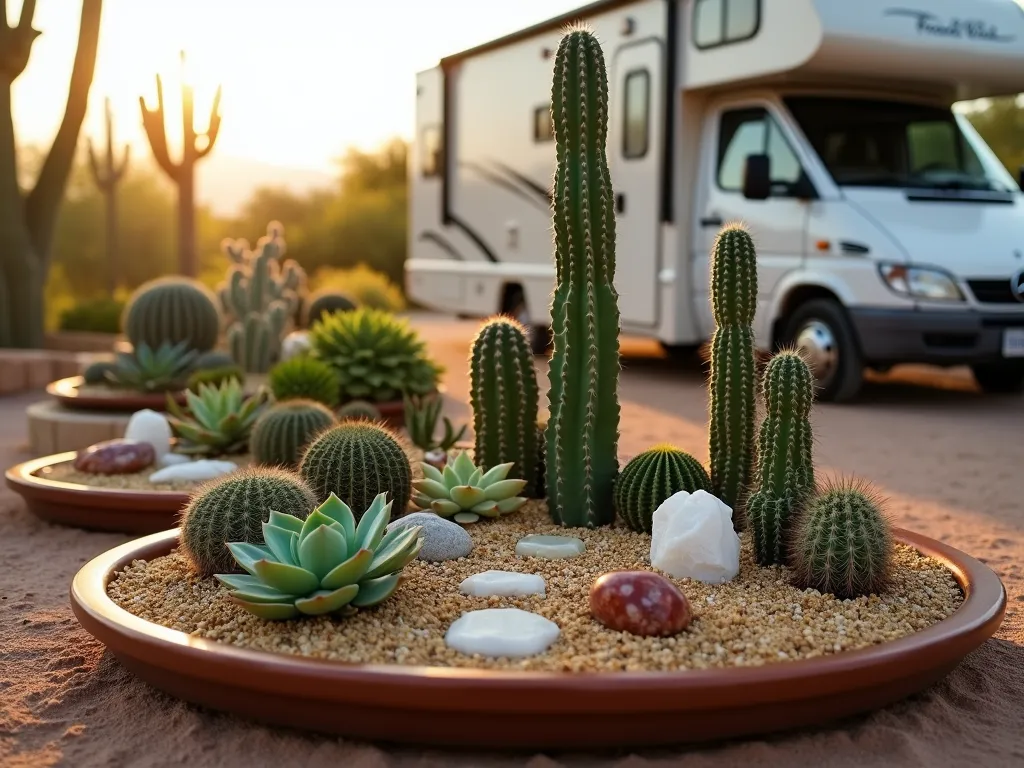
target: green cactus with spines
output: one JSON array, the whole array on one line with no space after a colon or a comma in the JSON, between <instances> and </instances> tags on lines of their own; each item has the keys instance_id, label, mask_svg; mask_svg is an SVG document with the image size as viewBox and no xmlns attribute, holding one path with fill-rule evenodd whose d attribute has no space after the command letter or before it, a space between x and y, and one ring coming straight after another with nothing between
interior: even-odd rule
<instances>
[{"instance_id":1,"label":"green cactus with spines","mask_svg":"<svg viewBox=\"0 0 1024 768\"><path fill-rule=\"evenodd\" d=\"M841 481L828 484L811 500L795 524L789 546L790 560L798 587L832 594L841 599L883 592L888 582L892 567L893 537L890 523L876 494L863 484Z\"/></svg>"},{"instance_id":2,"label":"green cactus with spines","mask_svg":"<svg viewBox=\"0 0 1024 768\"><path fill-rule=\"evenodd\" d=\"M765 414L758 436L757 486L747 505L747 514L753 538L755 557L759 565L786 564L789 532L794 520L814 491L814 476L812 451L813 435L809 416L813 400L814 378L810 368L797 352L785 350L769 359L763 375Z\"/></svg>"},{"instance_id":3,"label":"green cactus with spines","mask_svg":"<svg viewBox=\"0 0 1024 768\"><path fill-rule=\"evenodd\" d=\"M83 380L85 384L94 385L101 385L109 382L109 378L108 373L112 374L116 371L117 365L116 360L109 359L107 360L98 360L88 365L83 372Z\"/></svg>"},{"instance_id":4,"label":"green cactus with spines","mask_svg":"<svg viewBox=\"0 0 1024 768\"><path fill-rule=\"evenodd\" d=\"M352 311L359 306L354 299L344 293L327 289L318 292L309 296L305 304L303 315L303 326L308 328L318 321L322 316L336 312Z\"/></svg>"},{"instance_id":5,"label":"green cactus with spines","mask_svg":"<svg viewBox=\"0 0 1024 768\"><path fill-rule=\"evenodd\" d=\"M190 351L205 352L213 348L218 340L221 323L221 315L214 296L202 283L192 279L174 276L157 278L140 285L133 293L123 312L121 326L133 346L145 345L155 349L166 343L173 346L183 342Z\"/></svg>"},{"instance_id":6,"label":"green cactus with spines","mask_svg":"<svg viewBox=\"0 0 1024 768\"><path fill-rule=\"evenodd\" d=\"M703 465L693 457L669 444L659 444L635 456L624 466L615 483L614 500L617 513L631 530L651 534L654 512L666 499L681 491L692 493L701 490L710 492L711 480Z\"/></svg>"},{"instance_id":7,"label":"green cactus with spines","mask_svg":"<svg viewBox=\"0 0 1024 768\"><path fill-rule=\"evenodd\" d=\"M754 464L756 375L753 324L757 302L757 264L754 244L748 232L739 225L730 225L721 230L716 239L711 260L711 303L716 326L711 342L711 367L709 393L709 439L712 488L717 497L732 508L734 526L740 528L743 521L745 494Z\"/></svg>"},{"instance_id":8,"label":"green cactus with spines","mask_svg":"<svg viewBox=\"0 0 1024 768\"><path fill-rule=\"evenodd\" d=\"M268 379L271 391L277 401L299 398L315 400L331 408L336 407L339 401L341 384L339 375L327 362L304 355L278 363L271 368Z\"/></svg>"},{"instance_id":9,"label":"green cactus with spines","mask_svg":"<svg viewBox=\"0 0 1024 768\"><path fill-rule=\"evenodd\" d=\"M537 452L537 461L535 465L535 487L533 493L533 498L540 499L545 499L547 494L546 477L546 452L547 448L546 441L547 420L538 420L536 424L535 430L538 449Z\"/></svg>"},{"instance_id":10,"label":"green cactus with spines","mask_svg":"<svg viewBox=\"0 0 1024 768\"><path fill-rule=\"evenodd\" d=\"M340 420L358 420L362 419L372 421L382 421L382 414L378 408L368 401L364 400L351 400L338 409L338 416Z\"/></svg>"},{"instance_id":11,"label":"green cactus with spines","mask_svg":"<svg viewBox=\"0 0 1024 768\"><path fill-rule=\"evenodd\" d=\"M306 447L314 437L337 422L333 412L321 403L306 399L291 399L274 405L261 415L255 424L249 441L251 453L258 463L266 465L290 467L296 466Z\"/></svg>"},{"instance_id":12,"label":"green cactus with spines","mask_svg":"<svg viewBox=\"0 0 1024 768\"><path fill-rule=\"evenodd\" d=\"M386 492L395 509L404 512L408 506L412 490L412 470L407 454L398 438L381 424L361 420L343 422L321 433L307 448L300 462L299 471L321 502L333 492L360 514L359 510L366 510L379 493Z\"/></svg>"},{"instance_id":13,"label":"green cactus with spines","mask_svg":"<svg viewBox=\"0 0 1024 768\"><path fill-rule=\"evenodd\" d=\"M475 433L474 460L486 470L503 463L513 462L512 474L526 481L524 495L531 496L536 492L537 437L533 426L537 420L539 395L533 358L524 328L511 317L499 316L486 321L480 328L472 344L470 362L470 400Z\"/></svg>"},{"instance_id":14,"label":"green cactus with spines","mask_svg":"<svg viewBox=\"0 0 1024 768\"><path fill-rule=\"evenodd\" d=\"M248 372L265 373L278 358L283 338L287 333L305 290L305 273L294 260L280 261L286 250L282 226L277 222L271 222L264 237L260 238L254 251L249 250L246 240L224 240L221 246L232 262L226 279L218 289L221 303L230 320L227 332L228 347L234 360Z\"/></svg>"},{"instance_id":15,"label":"green cactus with spines","mask_svg":"<svg viewBox=\"0 0 1024 768\"><path fill-rule=\"evenodd\" d=\"M615 220L612 183L606 157L608 86L604 56L596 37L589 31L575 28L562 36L555 59L552 92L552 106L556 145L556 168L554 177L553 218L556 282L551 308L554 348L549 369L549 412L546 461L549 510L553 520L565 526L592 527L613 523L612 489L618 469L617 448L620 407L617 395L619 363L619 313L615 286Z\"/></svg>"},{"instance_id":16,"label":"green cactus with spines","mask_svg":"<svg viewBox=\"0 0 1024 768\"><path fill-rule=\"evenodd\" d=\"M196 572L204 577L219 573L237 572L238 568L226 546L228 542L244 541L253 544L263 544L262 524L267 521L272 510L304 519L317 503L312 492L297 474L277 468L250 467L239 469L201 485L192 494L180 517L180 547Z\"/></svg>"}]
</instances>

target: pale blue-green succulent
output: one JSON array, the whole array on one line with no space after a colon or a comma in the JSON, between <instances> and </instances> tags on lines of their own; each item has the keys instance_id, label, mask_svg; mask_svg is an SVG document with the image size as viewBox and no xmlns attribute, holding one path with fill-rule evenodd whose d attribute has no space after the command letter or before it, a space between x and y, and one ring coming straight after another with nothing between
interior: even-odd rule
<instances>
[{"instance_id":1,"label":"pale blue-green succulent","mask_svg":"<svg viewBox=\"0 0 1024 768\"><path fill-rule=\"evenodd\" d=\"M506 478L514 462L509 462L497 465L485 472L474 464L463 450L454 460L447 463L442 472L426 462L421 463L424 477L413 482L414 491L412 500L423 509L429 509L443 517L455 517L456 522L473 523L482 516L493 518L516 511L525 504L528 498L516 495L526 486L526 480Z\"/></svg>"},{"instance_id":2,"label":"pale blue-green succulent","mask_svg":"<svg viewBox=\"0 0 1024 768\"><path fill-rule=\"evenodd\" d=\"M422 545L421 526L400 527L385 533L391 514L392 502L385 502L386 493L378 494L357 525L350 507L331 492L328 499L303 519L271 510L268 522L263 523L264 545L256 545L243 542L230 542L227 546L235 560L248 575L217 574L216 578L229 589L231 599L253 614L264 619L289 619L304 615L347 613L379 604L391 596L401 584L401 570L417 556Z\"/></svg>"}]
</instances>

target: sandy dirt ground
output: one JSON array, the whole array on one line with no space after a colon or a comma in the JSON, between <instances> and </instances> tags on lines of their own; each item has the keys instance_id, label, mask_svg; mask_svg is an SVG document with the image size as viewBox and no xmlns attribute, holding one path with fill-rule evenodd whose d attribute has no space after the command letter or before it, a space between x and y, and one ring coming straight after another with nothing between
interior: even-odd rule
<instances>
[{"instance_id":1,"label":"sandy dirt ground","mask_svg":"<svg viewBox=\"0 0 1024 768\"><path fill-rule=\"evenodd\" d=\"M874 482L887 497L896 523L925 533L982 558L1001 576L1009 595L1008 609L1001 631L932 690L878 712L826 728L769 738L687 749L613 753L524 755L444 752L389 748L264 727L183 704L137 681L77 624L68 606L67 588L75 572L87 559L130 538L49 526L28 515L19 498L6 491L0 494L0 765L9 768L28 766L284 766L378 768L385 766L616 766L622 768L665 766L1024 766L1024 505L1020 488L1024 463L1024 398L980 396L964 374L911 369L870 383L856 405L815 407L818 472L855 474ZM669 440L706 461L706 396L701 365L670 363L650 343L623 341L621 454L629 456L658 441ZM476 323L431 319L420 324L435 353L447 367L448 413L467 418L466 357ZM24 408L40 394L0 399L0 461L5 467L27 457Z\"/></svg>"}]
</instances>

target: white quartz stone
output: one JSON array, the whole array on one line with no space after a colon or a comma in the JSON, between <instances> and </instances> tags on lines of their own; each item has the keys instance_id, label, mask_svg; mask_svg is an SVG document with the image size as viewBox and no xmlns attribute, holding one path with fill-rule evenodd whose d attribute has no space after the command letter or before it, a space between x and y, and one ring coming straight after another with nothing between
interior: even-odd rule
<instances>
[{"instance_id":1,"label":"white quartz stone","mask_svg":"<svg viewBox=\"0 0 1024 768\"><path fill-rule=\"evenodd\" d=\"M539 575L496 570L490 570L472 575L461 582L460 590L463 594L480 597L493 596L521 596L536 595L545 596L546 587L544 578Z\"/></svg>"},{"instance_id":2,"label":"white quartz stone","mask_svg":"<svg viewBox=\"0 0 1024 768\"><path fill-rule=\"evenodd\" d=\"M535 557L545 559L562 559L575 557L585 552L585 544L580 538L565 536L533 534L529 534L518 541L515 548L516 555L527 557Z\"/></svg>"},{"instance_id":3,"label":"white quartz stone","mask_svg":"<svg viewBox=\"0 0 1024 768\"><path fill-rule=\"evenodd\" d=\"M311 343L309 339L309 332L305 330L296 330L286 335L282 341L280 356L281 361L285 361L308 351L311 347Z\"/></svg>"},{"instance_id":4,"label":"white quartz stone","mask_svg":"<svg viewBox=\"0 0 1024 768\"><path fill-rule=\"evenodd\" d=\"M160 467L168 467L188 463L193 461L192 457L185 455L174 453L168 453L161 457L157 462Z\"/></svg>"},{"instance_id":5,"label":"white quartz stone","mask_svg":"<svg viewBox=\"0 0 1024 768\"><path fill-rule=\"evenodd\" d=\"M739 572L740 540L733 527L730 507L714 496L701 489L692 494L682 490L667 499L653 513L650 559L653 566L677 578L687 577L707 583L720 584L733 579Z\"/></svg>"},{"instance_id":6,"label":"white quartz stone","mask_svg":"<svg viewBox=\"0 0 1024 768\"><path fill-rule=\"evenodd\" d=\"M202 481L218 477L237 469L237 465L230 461L226 461L203 459L182 464L178 464L163 468L151 474L148 479L152 483L168 482L172 480Z\"/></svg>"},{"instance_id":7,"label":"white quartz stone","mask_svg":"<svg viewBox=\"0 0 1024 768\"><path fill-rule=\"evenodd\" d=\"M155 451L157 462L170 451L172 431L166 417L162 413L149 409L144 409L134 413L130 418L124 434L124 439L148 443L152 445Z\"/></svg>"},{"instance_id":8,"label":"white quartz stone","mask_svg":"<svg viewBox=\"0 0 1024 768\"><path fill-rule=\"evenodd\" d=\"M450 626L445 636L446 646L466 655L477 654L488 657L524 657L544 652L559 636L560 630L557 624L537 614L515 608L493 608L465 613Z\"/></svg>"}]
</instances>

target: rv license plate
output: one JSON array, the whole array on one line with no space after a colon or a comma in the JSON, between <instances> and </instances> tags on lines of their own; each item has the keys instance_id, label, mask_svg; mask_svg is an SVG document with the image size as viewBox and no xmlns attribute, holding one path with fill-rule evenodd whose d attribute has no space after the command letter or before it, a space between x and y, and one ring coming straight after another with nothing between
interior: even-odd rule
<instances>
[{"instance_id":1,"label":"rv license plate","mask_svg":"<svg viewBox=\"0 0 1024 768\"><path fill-rule=\"evenodd\" d=\"M1013 328L1004 330L1002 353L1004 358L1011 358L1024 357L1024 328Z\"/></svg>"}]
</instances>

